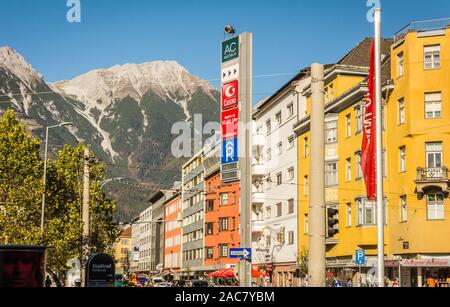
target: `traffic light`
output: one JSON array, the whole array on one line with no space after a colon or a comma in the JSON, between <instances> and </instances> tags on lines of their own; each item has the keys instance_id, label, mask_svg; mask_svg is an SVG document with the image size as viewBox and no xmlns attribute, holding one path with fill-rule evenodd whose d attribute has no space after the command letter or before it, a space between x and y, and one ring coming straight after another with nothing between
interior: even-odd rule
<instances>
[{"instance_id":1,"label":"traffic light","mask_svg":"<svg viewBox=\"0 0 450 307\"><path fill-rule=\"evenodd\" d=\"M339 212L337 208L327 208L327 238L331 238L335 236L339 231Z\"/></svg>"}]
</instances>

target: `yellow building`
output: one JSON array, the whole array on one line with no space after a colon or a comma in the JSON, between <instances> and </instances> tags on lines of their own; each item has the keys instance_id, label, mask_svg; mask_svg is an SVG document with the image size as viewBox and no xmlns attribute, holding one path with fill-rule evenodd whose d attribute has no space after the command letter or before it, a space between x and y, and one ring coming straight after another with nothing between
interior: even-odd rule
<instances>
[{"instance_id":1,"label":"yellow building","mask_svg":"<svg viewBox=\"0 0 450 307\"><path fill-rule=\"evenodd\" d=\"M445 165L449 165L450 137L450 107L448 103L450 96L450 35L449 20L411 24L396 35L394 40L382 40L382 73L384 109L384 128L383 143L385 154L384 162L385 224L386 275L390 278L400 277L403 285L408 286L422 285L426 275L449 277L450 256L450 221L448 194L450 187ZM357 268L354 263L356 250L365 250L367 263L362 273L367 273L376 262L377 246L376 205L366 199L365 187L360 164L362 137L364 98L367 92L367 79L371 39L366 39L336 64L328 66L325 71L326 189L326 206L338 210L339 224L335 226L336 234L330 234L327 240L327 269L353 277ZM309 130L309 116L295 126L298 138L299 214L299 254L303 253L308 247L308 218L309 206L309 170L310 166L309 147L311 136ZM308 113L310 109L310 87L306 87L303 94L308 97ZM366 274L362 274L362 282L366 281ZM399 277L399 266L403 267Z\"/></svg>"},{"instance_id":2,"label":"yellow building","mask_svg":"<svg viewBox=\"0 0 450 307\"><path fill-rule=\"evenodd\" d=\"M128 273L130 267L129 254L131 250L131 227L126 227L123 231L114 245L115 255L116 266L115 267L115 274L124 274Z\"/></svg>"}]
</instances>

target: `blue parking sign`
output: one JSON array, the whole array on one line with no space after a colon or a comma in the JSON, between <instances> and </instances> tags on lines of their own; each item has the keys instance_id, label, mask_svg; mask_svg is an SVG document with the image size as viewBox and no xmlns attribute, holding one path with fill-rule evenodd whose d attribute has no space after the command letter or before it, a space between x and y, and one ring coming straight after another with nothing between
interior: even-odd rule
<instances>
[{"instance_id":1,"label":"blue parking sign","mask_svg":"<svg viewBox=\"0 0 450 307\"><path fill-rule=\"evenodd\" d=\"M365 265L365 250L357 250L356 253L355 260L355 264L358 265Z\"/></svg>"},{"instance_id":2,"label":"blue parking sign","mask_svg":"<svg viewBox=\"0 0 450 307\"><path fill-rule=\"evenodd\" d=\"M236 138L232 139L222 140L222 157L221 162L223 165L238 162L238 139Z\"/></svg>"}]
</instances>

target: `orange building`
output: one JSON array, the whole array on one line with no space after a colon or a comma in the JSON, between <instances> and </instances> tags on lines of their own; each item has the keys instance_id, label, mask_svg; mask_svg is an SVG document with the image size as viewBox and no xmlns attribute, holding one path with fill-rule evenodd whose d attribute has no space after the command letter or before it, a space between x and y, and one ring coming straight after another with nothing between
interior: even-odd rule
<instances>
[{"instance_id":1,"label":"orange building","mask_svg":"<svg viewBox=\"0 0 450 307\"><path fill-rule=\"evenodd\" d=\"M182 233L180 218L182 209L181 204L181 193L176 193L165 202L164 207L164 218L165 222L164 235L164 271L168 273L177 273L180 271L181 259L181 231Z\"/></svg>"},{"instance_id":2,"label":"orange building","mask_svg":"<svg viewBox=\"0 0 450 307\"><path fill-rule=\"evenodd\" d=\"M205 213L205 244L204 265L208 271L213 271L225 268L229 268L239 262L238 260L229 258L229 250L232 248L240 248L239 222L240 212L239 208L240 186L240 182L224 183L221 182L221 175L218 169L209 175L205 179L206 204Z\"/></svg>"}]
</instances>

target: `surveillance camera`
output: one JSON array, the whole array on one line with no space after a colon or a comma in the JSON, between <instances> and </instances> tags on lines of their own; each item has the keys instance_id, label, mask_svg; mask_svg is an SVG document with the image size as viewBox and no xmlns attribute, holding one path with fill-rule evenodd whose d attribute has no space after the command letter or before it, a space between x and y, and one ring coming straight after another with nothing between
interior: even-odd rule
<instances>
[{"instance_id":1,"label":"surveillance camera","mask_svg":"<svg viewBox=\"0 0 450 307\"><path fill-rule=\"evenodd\" d=\"M224 29L224 32L227 34L234 34L235 32L235 30L233 26L231 25L226 25Z\"/></svg>"}]
</instances>

